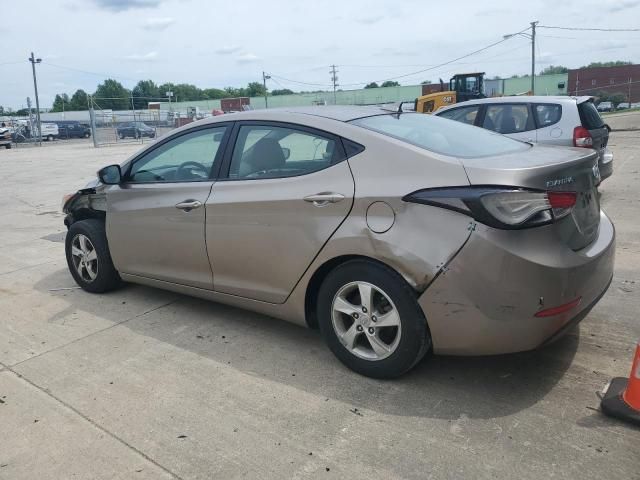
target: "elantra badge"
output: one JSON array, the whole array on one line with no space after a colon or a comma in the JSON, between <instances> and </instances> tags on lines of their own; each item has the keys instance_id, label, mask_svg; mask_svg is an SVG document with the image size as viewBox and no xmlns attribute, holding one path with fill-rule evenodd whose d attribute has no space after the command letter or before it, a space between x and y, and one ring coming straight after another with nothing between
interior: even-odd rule
<instances>
[{"instance_id":1,"label":"elantra badge","mask_svg":"<svg viewBox=\"0 0 640 480\"><path fill-rule=\"evenodd\" d=\"M546 186L547 188L569 184L574 182L574 181L573 177L569 176L571 177L565 177L548 181L546 182Z\"/></svg>"}]
</instances>

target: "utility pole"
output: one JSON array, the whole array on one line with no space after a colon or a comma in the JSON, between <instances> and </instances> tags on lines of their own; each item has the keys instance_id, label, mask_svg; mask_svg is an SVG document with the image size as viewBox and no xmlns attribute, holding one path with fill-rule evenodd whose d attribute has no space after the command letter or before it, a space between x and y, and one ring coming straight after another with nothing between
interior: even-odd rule
<instances>
[{"instance_id":1,"label":"utility pole","mask_svg":"<svg viewBox=\"0 0 640 480\"><path fill-rule=\"evenodd\" d=\"M629 77L628 88L628 108L631 108L631 104L632 102L631 97L631 93L632 77Z\"/></svg>"},{"instance_id":2,"label":"utility pole","mask_svg":"<svg viewBox=\"0 0 640 480\"><path fill-rule=\"evenodd\" d=\"M531 23L531 35L532 53L531 57L532 61L531 70L531 94L535 96L535 47L536 25L540 22L535 21Z\"/></svg>"},{"instance_id":3,"label":"utility pole","mask_svg":"<svg viewBox=\"0 0 640 480\"><path fill-rule=\"evenodd\" d=\"M336 66L335 65L331 65L331 69L329 73L331 74L331 79L333 86L334 105L337 105L336 88L338 85L337 81L338 81Z\"/></svg>"},{"instance_id":4,"label":"utility pole","mask_svg":"<svg viewBox=\"0 0 640 480\"><path fill-rule=\"evenodd\" d=\"M38 133L38 140L40 147L41 145L42 138L41 131L41 123L39 102L36 73L35 66L36 63L41 63L42 60L39 58L36 59L33 52L31 52L31 56L28 60L32 63L32 67L34 87L35 92L36 108L37 121Z\"/></svg>"},{"instance_id":5,"label":"utility pole","mask_svg":"<svg viewBox=\"0 0 640 480\"><path fill-rule=\"evenodd\" d=\"M266 80L271 78L271 76L266 74L265 73L263 70L262 74L264 91L265 109L268 109L268 97L267 93Z\"/></svg>"}]
</instances>

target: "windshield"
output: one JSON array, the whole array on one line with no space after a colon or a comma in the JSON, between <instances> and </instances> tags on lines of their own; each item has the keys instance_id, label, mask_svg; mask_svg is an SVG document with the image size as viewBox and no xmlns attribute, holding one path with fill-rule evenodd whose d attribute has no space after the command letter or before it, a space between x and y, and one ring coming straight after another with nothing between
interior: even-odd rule
<instances>
[{"instance_id":1,"label":"windshield","mask_svg":"<svg viewBox=\"0 0 640 480\"><path fill-rule=\"evenodd\" d=\"M462 123L430 115L417 113L404 113L400 115L380 115L353 120L351 123L398 139L436 153L463 158L481 157L498 155L526 150L532 147L528 144L514 140L487 130Z\"/></svg>"}]
</instances>

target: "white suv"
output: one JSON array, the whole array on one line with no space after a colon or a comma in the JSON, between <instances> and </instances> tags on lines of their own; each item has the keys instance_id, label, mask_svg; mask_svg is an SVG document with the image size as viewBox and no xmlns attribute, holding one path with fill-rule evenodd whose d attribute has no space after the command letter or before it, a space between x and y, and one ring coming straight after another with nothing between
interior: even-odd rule
<instances>
[{"instance_id":1,"label":"white suv","mask_svg":"<svg viewBox=\"0 0 640 480\"><path fill-rule=\"evenodd\" d=\"M591 97L543 96L512 96L471 100L438 110L435 115L485 128L522 141L555 145L591 148L599 151L599 168L602 180L613 174L613 155L607 148L609 129L600 116Z\"/></svg>"}]
</instances>

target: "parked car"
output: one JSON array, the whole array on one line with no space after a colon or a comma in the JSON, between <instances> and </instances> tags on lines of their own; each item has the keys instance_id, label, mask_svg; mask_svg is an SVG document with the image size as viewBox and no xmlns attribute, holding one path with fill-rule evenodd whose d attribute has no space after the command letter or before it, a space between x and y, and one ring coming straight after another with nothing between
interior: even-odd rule
<instances>
[{"instance_id":1,"label":"parked car","mask_svg":"<svg viewBox=\"0 0 640 480\"><path fill-rule=\"evenodd\" d=\"M5 126L1 127L0 128L0 147L4 147L6 149L11 149L12 147L12 140L11 129Z\"/></svg>"},{"instance_id":2,"label":"parked car","mask_svg":"<svg viewBox=\"0 0 640 480\"><path fill-rule=\"evenodd\" d=\"M532 349L551 342L585 317L604 293L612 280L615 243L614 226L600 209L597 188L597 154L591 150L532 145L436 116L413 113L394 113L373 107L311 107L301 109L252 111L213 117L188 125L147 146L122 163L102 168L91 185L65 197L66 257L71 276L85 291L101 293L114 289L123 281L145 284L234 305L319 329L329 347L344 364L361 374L382 378L399 376L411 368L428 352L468 355L505 353Z\"/></svg>"},{"instance_id":3,"label":"parked car","mask_svg":"<svg viewBox=\"0 0 640 480\"><path fill-rule=\"evenodd\" d=\"M597 110L600 112L608 112L613 110L613 106L612 102L606 101L602 102L600 102L597 106Z\"/></svg>"},{"instance_id":4,"label":"parked car","mask_svg":"<svg viewBox=\"0 0 640 480\"><path fill-rule=\"evenodd\" d=\"M607 147L609 135L609 129L600 116L593 103L592 97L540 96L512 96L508 97L488 98L468 101L438 110L436 115L485 128L521 141L562 146L582 147L597 150L599 157L599 167L601 179L609 177L613 171L613 155Z\"/></svg>"},{"instance_id":5,"label":"parked car","mask_svg":"<svg viewBox=\"0 0 640 480\"><path fill-rule=\"evenodd\" d=\"M151 138L155 138L156 132L154 128L149 126L142 122L138 121L134 122L130 122L122 124L117 127L117 134L120 139L124 139L128 137L136 138L147 137Z\"/></svg>"},{"instance_id":6,"label":"parked car","mask_svg":"<svg viewBox=\"0 0 640 480\"><path fill-rule=\"evenodd\" d=\"M59 138L89 138L91 135L91 130L89 125L82 123L78 121L65 120L63 121L57 121L56 124L58 125L59 133Z\"/></svg>"},{"instance_id":7,"label":"parked car","mask_svg":"<svg viewBox=\"0 0 640 480\"><path fill-rule=\"evenodd\" d=\"M42 132L41 136L42 140L51 141L59 137L59 130L57 124L53 123L45 122L41 123ZM36 125L34 129L33 135L36 139L38 136L38 131Z\"/></svg>"}]
</instances>

